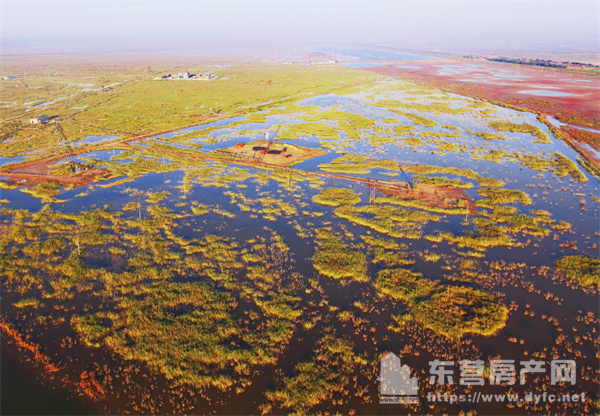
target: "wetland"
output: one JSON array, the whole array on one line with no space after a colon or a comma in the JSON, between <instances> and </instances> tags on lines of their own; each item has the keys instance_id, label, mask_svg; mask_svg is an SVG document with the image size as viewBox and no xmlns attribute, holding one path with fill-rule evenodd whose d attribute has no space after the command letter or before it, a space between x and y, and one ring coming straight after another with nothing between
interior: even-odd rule
<instances>
[{"instance_id":1,"label":"wetland","mask_svg":"<svg viewBox=\"0 0 600 416\"><path fill-rule=\"evenodd\" d=\"M220 78L202 83L154 79L175 70L175 62L159 61L148 74L139 63L48 62L44 67L11 56L4 66L19 69L27 88L18 80L0 80L0 93L8 104L0 108L0 265L3 351L35 378L59 412L117 414L592 414L599 411L599 224L598 171L541 115L348 66L256 62L198 63L190 72L215 71ZM459 360L498 360L527 361L576 360L576 383L551 383L550 372L530 377L525 385L493 385L487 372L483 387L429 384L431 360L454 361L458 380ZM419 404L395 405L379 404L379 361L392 351L419 381ZM574 392L587 392L587 401L574 403L448 403L427 401L428 393ZM52 123L30 124L32 114L53 116Z\"/></svg>"}]
</instances>

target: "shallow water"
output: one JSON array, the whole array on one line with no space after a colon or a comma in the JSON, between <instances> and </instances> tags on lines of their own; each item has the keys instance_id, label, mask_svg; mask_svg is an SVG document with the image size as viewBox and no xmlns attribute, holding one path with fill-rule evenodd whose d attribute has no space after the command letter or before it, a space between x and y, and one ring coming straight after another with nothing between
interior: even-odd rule
<instances>
[{"instance_id":1,"label":"shallow water","mask_svg":"<svg viewBox=\"0 0 600 416\"><path fill-rule=\"evenodd\" d=\"M554 97L558 97L579 96L579 94L565 93L565 92L549 90L522 90L517 92L521 94L540 96Z\"/></svg>"},{"instance_id":2,"label":"shallow water","mask_svg":"<svg viewBox=\"0 0 600 416\"><path fill-rule=\"evenodd\" d=\"M77 141L76 144L78 145L85 144L89 144L100 143L106 141L110 141L121 137L119 136L110 135L108 136L86 136L85 139Z\"/></svg>"},{"instance_id":3,"label":"shallow water","mask_svg":"<svg viewBox=\"0 0 600 416\"><path fill-rule=\"evenodd\" d=\"M199 131L207 129L218 126L226 126L235 122L243 120L247 117L244 116L228 118L209 123L183 129L171 132L156 136L152 136L155 138L171 138L180 135L186 134L195 131Z\"/></svg>"},{"instance_id":4,"label":"shallow water","mask_svg":"<svg viewBox=\"0 0 600 416\"><path fill-rule=\"evenodd\" d=\"M600 135L600 129L596 129L588 127L570 124L560 122L560 121L555 118L551 116L547 116L547 120L554 125L554 126L559 127L566 125L570 126L571 127L580 129L588 131L595 133L599 133Z\"/></svg>"},{"instance_id":5,"label":"shallow water","mask_svg":"<svg viewBox=\"0 0 600 416\"><path fill-rule=\"evenodd\" d=\"M23 156L19 156L9 157L0 156L0 166L5 166L10 164L22 162L27 160L27 158Z\"/></svg>"},{"instance_id":6,"label":"shallow water","mask_svg":"<svg viewBox=\"0 0 600 416\"><path fill-rule=\"evenodd\" d=\"M373 63L374 62L368 63L370 62L362 62L354 63L356 62L351 62L349 63L343 63L343 66L353 68L367 68L381 65L381 62L377 62ZM404 68L409 67L417 69L419 67L411 66L401 66Z\"/></svg>"},{"instance_id":7,"label":"shallow water","mask_svg":"<svg viewBox=\"0 0 600 416\"><path fill-rule=\"evenodd\" d=\"M333 55L335 60L338 56L349 57L363 61L408 61L431 60L441 59L433 56L397 52L378 50L379 49L360 48L326 48L320 51L329 55L322 59L330 59Z\"/></svg>"},{"instance_id":8,"label":"shallow water","mask_svg":"<svg viewBox=\"0 0 600 416\"><path fill-rule=\"evenodd\" d=\"M60 97L51 101L41 103L36 105L35 107L41 107L46 106L65 99L69 97L63 96L65 97Z\"/></svg>"}]
</instances>

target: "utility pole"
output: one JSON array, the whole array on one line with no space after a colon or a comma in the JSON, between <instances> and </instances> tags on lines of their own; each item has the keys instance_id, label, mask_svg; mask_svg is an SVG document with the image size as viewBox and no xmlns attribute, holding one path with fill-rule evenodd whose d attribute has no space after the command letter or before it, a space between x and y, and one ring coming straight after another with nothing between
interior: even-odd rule
<instances>
[{"instance_id":1,"label":"utility pole","mask_svg":"<svg viewBox=\"0 0 600 416\"><path fill-rule=\"evenodd\" d=\"M60 138L64 153L67 163L71 163L69 162L65 141L66 143L66 138L62 129L62 128L57 121L55 124L56 131L58 132Z\"/></svg>"}]
</instances>

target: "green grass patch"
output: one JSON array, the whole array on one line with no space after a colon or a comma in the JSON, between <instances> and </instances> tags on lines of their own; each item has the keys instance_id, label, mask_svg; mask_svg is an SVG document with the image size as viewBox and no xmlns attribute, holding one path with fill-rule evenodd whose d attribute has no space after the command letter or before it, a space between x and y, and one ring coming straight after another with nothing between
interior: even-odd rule
<instances>
[{"instance_id":1,"label":"green grass patch","mask_svg":"<svg viewBox=\"0 0 600 416\"><path fill-rule=\"evenodd\" d=\"M472 183L462 181L458 179L451 179L443 177L416 175L414 180L421 183L433 184L432 185L446 186L450 187L455 188L469 189L473 187Z\"/></svg>"},{"instance_id":2,"label":"green grass patch","mask_svg":"<svg viewBox=\"0 0 600 416\"><path fill-rule=\"evenodd\" d=\"M465 335L470 333L488 336L492 335L505 326L505 322L508 316L508 308L489 294L480 290L464 287L444 286L426 279L421 274L400 268L398 269L386 269L379 272L375 286L382 293L393 298L406 302L416 320L426 327L437 333L453 339L458 339Z\"/></svg>"},{"instance_id":3,"label":"green grass patch","mask_svg":"<svg viewBox=\"0 0 600 416\"><path fill-rule=\"evenodd\" d=\"M317 244L318 248L312 259L314 268L319 272L326 276L336 279L353 279L359 281L366 281L366 258L364 254L357 250L351 250L339 237L324 229L317 229Z\"/></svg>"},{"instance_id":4,"label":"green grass patch","mask_svg":"<svg viewBox=\"0 0 600 416\"><path fill-rule=\"evenodd\" d=\"M56 182L44 182L29 188L21 188L22 192L30 194L37 198L41 199L43 203L58 202L54 197L61 193L61 187L60 183Z\"/></svg>"},{"instance_id":5,"label":"green grass patch","mask_svg":"<svg viewBox=\"0 0 600 416\"><path fill-rule=\"evenodd\" d=\"M541 142L546 143L551 143L551 142L547 135L538 127L527 123L523 124L519 124L511 122L505 121L499 121L497 122L490 122L489 127L493 128L500 131L518 132L530 134L538 138Z\"/></svg>"},{"instance_id":6,"label":"green grass patch","mask_svg":"<svg viewBox=\"0 0 600 416\"><path fill-rule=\"evenodd\" d=\"M551 171L555 174L561 177L571 176L572 177L580 182L586 182L587 178L578 167L576 163L559 153L556 152L551 154L552 158L529 155L523 155L517 152L515 155L520 162L525 166L537 171Z\"/></svg>"},{"instance_id":7,"label":"green grass patch","mask_svg":"<svg viewBox=\"0 0 600 416\"><path fill-rule=\"evenodd\" d=\"M504 204L511 204L517 202L519 202L525 205L530 205L532 202L529 196L525 193L521 191L517 190L508 189L500 188L486 188L479 188L478 193L488 199L483 202L495 205Z\"/></svg>"},{"instance_id":8,"label":"green grass patch","mask_svg":"<svg viewBox=\"0 0 600 416\"><path fill-rule=\"evenodd\" d=\"M361 239L366 243L372 246L376 247L380 247L389 250L396 249L400 247L395 241L387 239L377 238L371 236L367 236L361 235Z\"/></svg>"},{"instance_id":9,"label":"green grass patch","mask_svg":"<svg viewBox=\"0 0 600 416\"><path fill-rule=\"evenodd\" d=\"M147 192L148 199L146 201L149 203L155 204L162 201L168 197L166 196L171 195L169 191L164 191L160 192Z\"/></svg>"},{"instance_id":10,"label":"green grass patch","mask_svg":"<svg viewBox=\"0 0 600 416\"><path fill-rule=\"evenodd\" d=\"M465 177L469 179L477 180L481 186L492 187L498 187L504 185L503 181L496 179L484 177L472 170L456 168L454 167L441 167L429 165L403 165L399 168L406 172L421 174L426 175L424 174L440 173L451 174Z\"/></svg>"},{"instance_id":11,"label":"green grass patch","mask_svg":"<svg viewBox=\"0 0 600 416\"><path fill-rule=\"evenodd\" d=\"M274 125L273 130L278 132L277 140L284 140L297 139L302 136L315 136L322 140L335 140L339 139L339 134L337 129L331 127L325 123L311 122L307 123L291 124L279 127Z\"/></svg>"},{"instance_id":12,"label":"green grass patch","mask_svg":"<svg viewBox=\"0 0 600 416\"><path fill-rule=\"evenodd\" d=\"M519 245L512 237L508 235L508 230L491 224L485 226L480 228L479 232L473 232L462 235L455 235L449 232L442 232L438 235L452 244L456 244L459 248L469 248L483 253L487 248L502 247L514 247Z\"/></svg>"},{"instance_id":13,"label":"green grass patch","mask_svg":"<svg viewBox=\"0 0 600 416\"><path fill-rule=\"evenodd\" d=\"M584 286L595 286L596 288L600 288L600 260L589 256L579 255L573 256L566 256L556 261L555 264L556 268L568 278Z\"/></svg>"},{"instance_id":14,"label":"green grass patch","mask_svg":"<svg viewBox=\"0 0 600 416\"><path fill-rule=\"evenodd\" d=\"M320 204L325 205L337 207L343 205L353 205L357 204L361 202L360 196L355 193L351 190L344 188L327 188L320 193L312 198L312 201Z\"/></svg>"},{"instance_id":15,"label":"green grass patch","mask_svg":"<svg viewBox=\"0 0 600 416\"><path fill-rule=\"evenodd\" d=\"M465 132L481 137L486 140L506 140L506 137L496 134L485 132L480 132L470 131L468 130Z\"/></svg>"},{"instance_id":16,"label":"green grass patch","mask_svg":"<svg viewBox=\"0 0 600 416\"><path fill-rule=\"evenodd\" d=\"M335 215L341 218L347 219L353 223L369 228L380 233L396 238L420 239L422 235L422 226L431 220L438 220L438 217L421 211L412 211L385 205L353 206L346 205L340 207L335 210Z\"/></svg>"},{"instance_id":17,"label":"green grass patch","mask_svg":"<svg viewBox=\"0 0 600 416\"><path fill-rule=\"evenodd\" d=\"M432 128L433 127L437 126L438 123L432 120L422 116L415 114L400 111L392 109L389 109L392 111L399 114L403 115L416 124L421 125Z\"/></svg>"},{"instance_id":18,"label":"green grass patch","mask_svg":"<svg viewBox=\"0 0 600 416\"><path fill-rule=\"evenodd\" d=\"M319 169L328 172L334 173L357 174L368 174L373 169L380 169L399 170L398 166L396 162L389 160L369 160L369 158L361 155L348 154L338 158L327 164L322 164L318 165Z\"/></svg>"},{"instance_id":19,"label":"green grass patch","mask_svg":"<svg viewBox=\"0 0 600 416\"><path fill-rule=\"evenodd\" d=\"M414 208L425 211L450 215L466 215L469 211L465 200L458 200L454 206L442 207L429 205L419 200L401 199L390 197L378 197L373 201L378 204L390 204L410 208Z\"/></svg>"},{"instance_id":20,"label":"green grass patch","mask_svg":"<svg viewBox=\"0 0 600 416\"><path fill-rule=\"evenodd\" d=\"M353 350L352 345L349 341L327 333L318 342L310 359L294 365L293 376L281 378L276 389L266 392L267 401L260 409L262 414L272 414L275 408L284 410L288 414L298 415L319 413L316 409L329 404L337 397L341 397L351 384L351 376L355 371L356 364L362 364L362 360Z\"/></svg>"}]
</instances>

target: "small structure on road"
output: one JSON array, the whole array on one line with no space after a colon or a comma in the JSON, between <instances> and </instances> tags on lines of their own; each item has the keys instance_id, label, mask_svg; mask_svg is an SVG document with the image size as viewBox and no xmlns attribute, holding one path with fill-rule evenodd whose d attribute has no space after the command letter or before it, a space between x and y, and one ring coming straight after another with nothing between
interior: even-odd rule
<instances>
[{"instance_id":1,"label":"small structure on road","mask_svg":"<svg viewBox=\"0 0 600 416\"><path fill-rule=\"evenodd\" d=\"M50 118L46 115L39 115L41 116L34 117L29 120L30 124L45 124L49 122L50 120Z\"/></svg>"}]
</instances>

